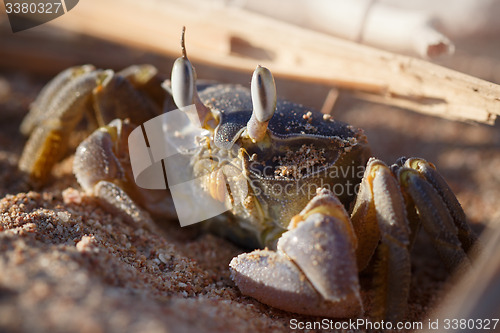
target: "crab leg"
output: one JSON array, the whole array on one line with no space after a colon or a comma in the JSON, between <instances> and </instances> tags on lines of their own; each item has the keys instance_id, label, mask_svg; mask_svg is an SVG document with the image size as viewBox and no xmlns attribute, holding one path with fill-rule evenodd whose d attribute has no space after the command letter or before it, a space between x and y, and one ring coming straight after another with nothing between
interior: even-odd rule
<instances>
[{"instance_id":1,"label":"crab leg","mask_svg":"<svg viewBox=\"0 0 500 333\"><path fill-rule=\"evenodd\" d=\"M470 266L470 262L466 254L458 237L458 230L446 204L435 189L417 170L404 167L397 170L397 175L402 188L412 199L418 211L418 214L423 227L430 237L437 252L449 270L454 270L458 267L465 269Z\"/></svg>"},{"instance_id":2,"label":"crab leg","mask_svg":"<svg viewBox=\"0 0 500 333\"><path fill-rule=\"evenodd\" d=\"M140 91L141 85L144 86L148 82L140 82L140 76L154 76L153 67L145 65L141 67L127 68L122 72L128 76L117 75L111 70L106 70L98 77L98 84L93 93L93 101L96 119L99 127L105 126L111 121L116 118L123 119L130 118L136 123L142 123L162 113L161 106L155 104L145 93Z\"/></svg>"},{"instance_id":3,"label":"crab leg","mask_svg":"<svg viewBox=\"0 0 500 333\"><path fill-rule=\"evenodd\" d=\"M293 218L286 233L279 239L276 252L265 250L258 250L247 254L243 254L233 259L230 264L233 279L243 294L248 295L264 303L284 310L303 314L341 318L359 316L362 312L362 303L359 290L358 272L355 262L356 238L347 214L338 199L328 190L321 189L301 213Z\"/></svg>"},{"instance_id":4,"label":"crab leg","mask_svg":"<svg viewBox=\"0 0 500 333\"><path fill-rule=\"evenodd\" d=\"M23 120L20 126L20 130L23 135L27 136L44 120L49 116L51 116L47 111L55 96L70 82L81 75L91 72L95 70L94 66L90 65L84 65L69 68L60 73L49 82L42 90L36 99L32 104L29 112Z\"/></svg>"},{"instance_id":5,"label":"crab leg","mask_svg":"<svg viewBox=\"0 0 500 333\"><path fill-rule=\"evenodd\" d=\"M477 240L477 237L471 229L468 223L467 223L465 214L460 204L447 183L437 171L434 165L422 159L416 158L411 158L406 160L404 166L417 170L434 188L438 193L448 209L458 230L458 237L463 247L464 251L468 253Z\"/></svg>"},{"instance_id":6,"label":"crab leg","mask_svg":"<svg viewBox=\"0 0 500 333\"><path fill-rule=\"evenodd\" d=\"M30 136L20 159L19 168L29 175L31 182L39 185L47 179L52 167L62 156L65 152L68 140L83 116L87 115L90 127L103 126L116 117L131 118L135 122L139 123L161 113L161 107L158 103L166 97L164 92L160 88L152 89L152 83L159 80L155 68L148 65L129 67L116 76L112 70L95 70L94 66L86 65L68 69L54 78L40 94L21 125L21 131L25 134Z\"/></svg>"},{"instance_id":7,"label":"crab leg","mask_svg":"<svg viewBox=\"0 0 500 333\"><path fill-rule=\"evenodd\" d=\"M170 108L173 104L172 96L165 91L161 86L164 80L163 76L158 71L156 67L148 64L143 64L141 65L132 65L118 72L117 75L125 78L137 91L146 96L152 101L162 110L164 106L169 108L165 111L167 111L176 107Z\"/></svg>"},{"instance_id":8,"label":"crab leg","mask_svg":"<svg viewBox=\"0 0 500 333\"><path fill-rule=\"evenodd\" d=\"M171 199L165 191L142 191L134 183L130 168L128 153L127 139L134 126L127 122L116 119L106 126L97 130L80 144L75 154L73 169L78 182L88 195L100 198L99 202L107 209L118 213L128 220L133 222L137 225L142 224L152 225L153 223L149 214L138 205L145 207L154 215L169 217L174 217L175 213Z\"/></svg>"},{"instance_id":9,"label":"crab leg","mask_svg":"<svg viewBox=\"0 0 500 333\"><path fill-rule=\"evenodd\" d=\"M378 228L380 235L380 244L377 248L375 265L374 288L374 295L371 312L373 317L379 320L387 320L391 321L400 320L405 315L409 290L411 273L410 256L408 248L410 231L406 213L405 204L397 181L387 165L377 159L370 159L363 178L352 218L353 224L357 234L361 237L358 252L358 261L366 265L368 259L359 257L360 252L371 256L378 242L373 243L373 239L377 240L378 232L372 231ZM367 230L373 232L373 236L364 236ZM365 267L359 266L360 271ZM360 246L369 247L365 249ZM364 210L359 207L366 207Z\"/></svg>"},{"instance_id":10,"label":"crab leg","mask_svg":"<svg viewBox=\"0 0 500 333\"><path fill-rule=\"evenodd\" d=\"M20 158L19 165L20 169L28 174L33 182L40 183L46 179L52 167L64 154L68 138L74 128L82 118L88 108L90 102L91 92L96 85L96 81L101 72L99 71L93 71L89 72L85 72L66 85L52 98L52 102L48 105L46 109L40 110L45 113L43 119L39 119L37 115L40 111L35 111L36 122L41 124L33 130ZM31 125L27 124L24 129L27 131Z\"/></svg>"}]
</instances>

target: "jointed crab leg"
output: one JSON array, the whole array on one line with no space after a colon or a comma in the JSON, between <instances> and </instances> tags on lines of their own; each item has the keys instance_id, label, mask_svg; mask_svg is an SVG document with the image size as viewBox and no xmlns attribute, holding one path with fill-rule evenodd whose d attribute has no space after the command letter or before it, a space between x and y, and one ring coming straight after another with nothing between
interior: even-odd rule
<instances>
[{"instance_id":1,"label":"jointed crab leg","mask_svg":"<svg viewBox=\"0 0 500 333\"><path fill-rule=\"evenodd\" d=\"M161 108L174 105L169 93L168 95L161 86L165 78L159 73L157 68L152 65L146 64L142 64L140 65L132 65L118 72L117 75L124 78L138 91L149 98L157 105Z\"/></svg>"},{"instance_id":2,"label":"jointed crab leg","mask_svg":"<svg viewBox=\"0 0 500 333\"><path fill-rule=\"evenodd\" d=\"M455 270L460 264L464 268L468 268L471 264L466 254L458 237L458 231L447 207L442 198L430 183L414 169L406 168L400 168L397 173L401 186L412 199L418 211L418 214L423 227L430 236L436 250L449 270Z\"/></svg>"},{"instance_id":3,"label":"jointed crab leg","mask_svg":"<svg viewBox=\"0 0 500 333\"><path fill-rule=\"evenodd\" d=\"M115 75L113 71L107 69L98 79L98 83L92 94L95 114L99 127L105 126L114 119L132 119L135 123L140 124L162 113L162 106L154 103L153 100L139 90L143 86L149 85L147 80L152 79L157 71L151 66L145 65L143 66L135 66L122 71L128 76Z\"/></svg>"},{"instance_id":4,"label":"jointed crab leg","mask_svg":"<svg viewBox=\"0 0 500 333\"><path fill-rule=\"evenodd\" d=\"M95 88L97 79L101 72L99 71L92 71L90 72L84 72L75 79L67 84L52 98L50 104L43 103L35 109L34 115L30 115L28 119L32 117L36 120L34 125L39 125L34 128L25 147L19 162L19 169L30 175L31 180L36 183L43 182L47 177L54 163L60 159L65 150L69 136L76 125L81 120L90 101L91 91ZM31 127L30 121L23 124L26 131ZM52 94L52 89L48 89L45 93ZM60 81L57 76L55 80L56 83ZM59 75L67 76L66 72ZM45 100L42 95L40 99ZM40 114L44 112L43 118Z\"/></svg>"},{"instance_id":5,"label":"jointed crab leg","mask_svg":"<svg viewBox=\"0 0 500 333\"><path fill-rule=\"evenodd\" d=\"M128 154L128 136L134 128L130 123L116 119L106 126L97 130L80 144L75 155L73 170L79 183L88 194L100 198L105 207L119 213L124 217L137 224L152 223L150 216L139 205L146 208L151 214L169 218L176 216L171 198L163 191L146 191L137 187L130 169L130 164Z\"/></svg>"},{"instance_id":6,"label":"jointed crab leg","mask_svg":"<svg viewBox=\"0 0 500 333\"><path fill-rule=\"evenodd\" d=\"M367 165L360 190L352 219L357 235L361 229L371 225L372 230L378 228L380 233L380 245L377 246L374 282L374 294L371 314L374 319L395 321L404 317L406 310L410 284L411 272L411 267L409 249L409 237L410 231L403 197L399 188L399 184L389 168L381 161L374 159L370 159ZM360 214L358 209L361 205L373 207L372 211L367 210L367 214ZM359 252L363 246L373 246L373 242L360 243ZM368 253L374 251L371 247ZM362 259L362 262L367 262L367 259ZM363 219L361 227L359 223ZM361 270L365 267L357 267Z\"/></svg>"},{"instance_id":7,"label":"jointed crab leg","mask_svg":"<svg viewBox=\"0 0 500 333\"><path fill-rule=\"evenodd\" d=\"M379 319L398 320L404 316L410 284L410 261L409 248L410 230L403 198L399 187L404 191L411 204L415 206L418 212L418 221L429 235L437 252L450 271L457 268L466 269L471 265L464 249L470 249L476 238L466 223L464 214L460 215L461 208L448 186L432 165L424 160L414 158L406 160L403 167L393 167L393 173L383 162L372 159L368 162L366 171L358 197L356 207L370 195L363 193L368 187L373 195L373 204L381 238L381 242L377 249L374 281L375 287L375 296L373 300L372 316ZM357 234L363 235L359 232L357 212L355 208L353 215L353 223ZM364 228L369 225L373 212L364 219ZM457 217L454 222L451 214ZM371 243L365 240L365 245ZM371 207L367 203L363 206ZM394 177L394 172L398 180Z\"/></svg>"},{"instance_id":8,"label":"jointed crab leg","mask_svg":"<svg viewBox=\"0 0 500 333\"><path fill-rule=\"evenodd\" d=\"M51 103L59 104L64 101L58 100L54 100L54 98L69 82L74 81L74 79L95 70L94 66L90 65L85 65L81 66L71 67L62 72L50 81L42 90L39 94L36 100L32 103L30 111L23 120L20 126L20 130L23 135L27 136L44 120L51 116L53 116L46 111L50 108Z\"/></svg>"},{"instance_id":9,"label":"jointed crab leg","mask_svg":"<svg viewBox=\"0 0 500 333\"><path fill-rule=\"evenodd\" d=\"M126 69L119 75L110 70L95 70L94 66L86 65L69 69L61 73L51 81L39 96L21 126L21 131L25 134L30 136L19 162L19 168L30 176L32 183L40 184L46 180L53 166L62 156L66 150L68 140L73 131L85 114L88 118L90 127L103 126L116 117L129 118L137 123L141 123L161 113L165 93L159 86L159 82L154 83L157 74L156 69L148 65L136 66Z\"/></svg>"},{"instance_id":10,"label":"jointed crab leg","mask_svg":"<svg viewBox=\"0 0 500 333\"><path fill-rule=\"evenodd\" d=\"M416 158L409 158L404 162L404 166L410 168L417 170L434 188L438 193L443 201L446 205L451 215L458 230L458 236L465 252L469 252L474 244L477 242L477 237L471 229L468 223L467 223L465 214L460 204L450 188L443 178L435 169L434 165L422 159Z\"/></svg>"}]
</instances>

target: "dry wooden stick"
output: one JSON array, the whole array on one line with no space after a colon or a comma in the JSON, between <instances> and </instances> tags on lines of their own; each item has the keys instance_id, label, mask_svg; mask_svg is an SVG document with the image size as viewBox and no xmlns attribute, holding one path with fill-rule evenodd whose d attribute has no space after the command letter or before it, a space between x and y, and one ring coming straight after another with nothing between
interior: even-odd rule
<instances>
[{"instance_id":1,"label":"dry wooden stick","mask_svg":"<svg viewBox=\"0 0 500 333\"><path fill-rule=\"evenodd\" d=\"M323 83L357 91L368 99L446 118L493 124L500 111L500 86L420 60L374 49L307 30L252 13L207 5L203 2L179 1L86 0L80 3L73 11L49 23L59 27L133 46L170 55L180 53L179 38L182 25L187 27L187 41L189 58L193 61L249 72L258 64L266 65L278 76Z\"/></svg>"}]
</instances>

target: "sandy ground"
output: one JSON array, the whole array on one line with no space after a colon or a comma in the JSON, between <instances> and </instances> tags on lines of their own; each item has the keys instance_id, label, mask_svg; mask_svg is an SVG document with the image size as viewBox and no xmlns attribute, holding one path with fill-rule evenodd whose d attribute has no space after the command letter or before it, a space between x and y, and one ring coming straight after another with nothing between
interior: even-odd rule
<instances>
[{"instance_id":1,"label":"sandy ground","mask_svg":"<svg viewBox=\"0 0 500 333\"><path fill-rule=\"evenodd\" d=\"M15 332L195 332L231 331L236 332L288 332L291 319L310 321L322 319L295 315L271 308L241 294L230 279L228 265L231 258L245 250L225 240L209 234L199 233L197 228L180 228L176 221L159 225L133 225L101 208L96 200L83 194L71 171L72 156L68 157L55 167L50 183L34 192L24 183L16 165L25 141L18 131L18 127L31 102L46 80L24 72L4 70L0 77L0 331ZM453 122L357 101L342 96L335 110L336 118L364 128L376 156L390 163L400 156L419 156L434 162L456 193L476 232L500 216L497 201L500 197L500 135L498 126L491 127ZM445 290L452 287L447 273L431 248L426 235L421 235L412 253L412 280L408 321L424 320L429 311L439 302ZM320 106L327 87L306 86L313 94L304 94L304 84L278 81L278 92L302 103ZM206 73L211 79L215 70L200 70L199 75ZM498 72L489 72L487 79L494 80ZM460 59L472 59L463 54Z\"/></svg>"}]
</instances>

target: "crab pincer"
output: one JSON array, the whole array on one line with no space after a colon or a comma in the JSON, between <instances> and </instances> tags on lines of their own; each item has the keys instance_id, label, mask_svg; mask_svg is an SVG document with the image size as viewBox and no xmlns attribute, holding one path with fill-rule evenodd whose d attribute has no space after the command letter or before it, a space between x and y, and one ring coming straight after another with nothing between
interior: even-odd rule
<instances>
[{"instance_id":1,"label":"crab pincer","mask_svg":"<svg viewBox=\"0 0 500 333\"><path fill-rule=\"evenodd\" d=\"M340 201L329 191L322 189L301 212L292 219L288 231L284 233L277 243L277 251L259 250L236 257L230 263L232 277L242 292L272 306L296 313L332 317L355 317L362 313L363 307L360 295L358 276L355 258L356 238L348 216Z\"/></svg>"}]
</instances>

